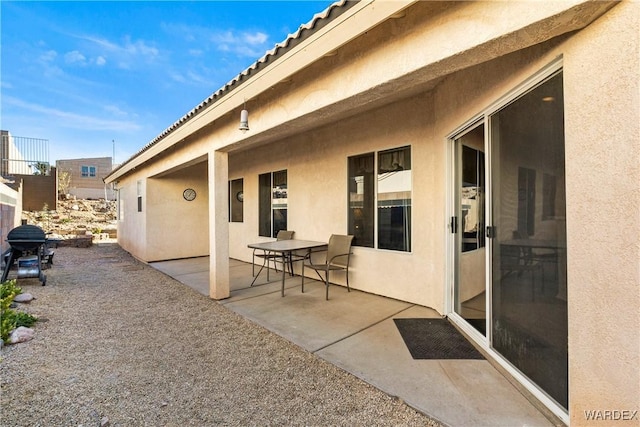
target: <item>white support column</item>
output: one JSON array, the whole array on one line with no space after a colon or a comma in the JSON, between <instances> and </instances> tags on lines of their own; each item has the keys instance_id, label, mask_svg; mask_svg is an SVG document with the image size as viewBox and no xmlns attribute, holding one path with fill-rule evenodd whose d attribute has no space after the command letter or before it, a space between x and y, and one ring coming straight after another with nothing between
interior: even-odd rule
<instances>
[{"instance_id":1,"label":"white support column","mask_svg":"<svg viewBox=\"0 0 640 427\"><path fill-rule=\"evenodd\" d=\"M229 234L228 211L228 154L223 152L211 151L208 158L209 216L209 243L210 251L209 294L212 299L219 300L230 297L229 274Z\"/></svg>"}]
</instances>

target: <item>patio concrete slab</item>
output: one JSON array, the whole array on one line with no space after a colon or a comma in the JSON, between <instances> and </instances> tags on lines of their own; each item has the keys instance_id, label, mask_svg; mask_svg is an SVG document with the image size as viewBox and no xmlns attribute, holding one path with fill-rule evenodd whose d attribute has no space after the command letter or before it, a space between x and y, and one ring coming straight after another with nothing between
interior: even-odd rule
<instances>
[{"instance_id":1,"label":"patio concrete slab","mask_svg":"<svg viewBox=\"0 0 640 427\"><path fill-rule=\"evenodd\" d=\"M274 292L281 289L281 272L270 271L270 275L268 281L266 275L266 268L256 280L254 286L251 286L253 271L251 264L233 259L229 261L231 301L238 295L242 298ZM151 262L149 265L199 292L204 295L209 296L209 257L191 258ZM287 280L285 286L296 286ZM256 267L256 274L260 268Z\"/></svg>"},{"instance_id":2,"label":"patio concrete slab","mask_svg":"<svg viewBox=\"0 0 640 427\"><path fill-rule=\"evenodd\" d=\"M272 273L268 282L264 271L253 286L249 286L252 280L251 265L233 259L230 263L230 282L231 296L219 303L382 390L401 399L414 408L449 426L552 426L558 424L549 420L486 360L413 360L394 323L393 318L427 318L440 317L438 313L429 308L353 290L348 293L345 287L331 286L329 302L324 299L325 286L319 281L305 280L305 293L301 292L299 276L285 278L285 297L281 297L281 275ZM208 287L202 292L202 278L208 283L208 258L205 271L196 271L198 263L194 261L179 265L183 260L150 264L167 274L207 295Z\"/></svg>"},{"instance_id":3,"label":"patio concrete slab","mask_svg":"<svg viewBox=\"0 0 640 427\"><path fill-rule=\"evenodd\" d=\"M413 407L446 424L454 426L542 426L553 425L486 360L414 360L405 345L392 318L412 318L439 317L435 311L422 307L414 306L357 334L323 349L316 354L393 396L397 396Z\"/></svg>"},{"instance_id":4,"label":"patio concrete slab","mask_svg":"<svg viewBox=\"0 0 640 427\"><path fill-rule=\"evenodd\" d=\"M300 277L289 279L286 283L297 282L285 287L285 297L281 297L279 282L274 292L262 293L260 297L244 298L237 297L229 301L221 302L228 308L280 335L311 352L315 352L345 338L353 335L410 307L412 304L384 298L358 291L347 292L346 288L332 286L330 290L330 300L326 302L324 285L317 281L310 281L305 284L305 293L302 293L299 285Z\"/></svg>"},{"instance_id":5,"label":"patio concrete slab","mask_svg":"<svg viewBox=\"0 0 640 427\"><path fill-rule=\"evenodd\" d=\"M192 258L153 262L150 265L170 276L175 278L181 275L202 272L208 273L209 269L209 256L204 256L202 257Z\"/></svg>"}]
</instances>

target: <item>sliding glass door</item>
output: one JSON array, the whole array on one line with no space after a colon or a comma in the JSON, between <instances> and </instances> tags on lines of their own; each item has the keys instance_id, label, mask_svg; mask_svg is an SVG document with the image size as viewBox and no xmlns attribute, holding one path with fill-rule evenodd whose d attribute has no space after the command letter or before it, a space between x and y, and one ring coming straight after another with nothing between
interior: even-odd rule
<instances>
[{"instance_id":1,"label":"sliding glass door","mask_svg":"<svg viewBox=\"0 0 640 427\"><path fill-rule=\"evenodd\" d=\"M517 376L526 378L527 387L566 410L568 406L568 324L567 315L564 122L562 70L558 68L514 94L512 98L487 111L474 123L465 127L452 137L453 162L451 235L453 244L452 318Z\"/></svg>"},{"instance_id":2,"label":"sliding glass door","mask_svg":"<svg viewBox=\"0 0 640 427\"><path fill-rule=\"evenodd\" d=\"M491 267L491 346L511 364L529 378L564 408L568 407L568 377L566 267L565 176L563 93L562 73L558 72L488 117L491 155L491 226L488 231L492 238Z\"/></svg>"},{"instance_id":3,"label":"sliding glass door","mask_svg":"<svg viewBox=\"0 0 640 427\"><path fill-rule=\"evenodd\" d=\"M486 256L484 231L485 227L485 187L484 124L481 122L455 138L455 191L455 214L450 221L455 238L455 260L454 311L479 332L486 336Z\"/></svg>"}]
</instances>

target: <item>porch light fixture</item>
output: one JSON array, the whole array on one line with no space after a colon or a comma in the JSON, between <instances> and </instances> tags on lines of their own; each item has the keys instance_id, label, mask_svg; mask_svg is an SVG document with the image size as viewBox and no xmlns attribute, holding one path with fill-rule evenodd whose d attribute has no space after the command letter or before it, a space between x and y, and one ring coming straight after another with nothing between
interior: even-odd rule
<instances>
[{"instance_id":1,"label":"porch light fixture","mask_svg":"<svg viewBox=\"0 0 640 427\"><path fill-rule=\"evenodd\" d=\"M241 112L240 123L239 130L240 130L244 133L249 130L248 119L248 112L246 109L246 102L243 109Z\"/></svg>"}]
</instances>

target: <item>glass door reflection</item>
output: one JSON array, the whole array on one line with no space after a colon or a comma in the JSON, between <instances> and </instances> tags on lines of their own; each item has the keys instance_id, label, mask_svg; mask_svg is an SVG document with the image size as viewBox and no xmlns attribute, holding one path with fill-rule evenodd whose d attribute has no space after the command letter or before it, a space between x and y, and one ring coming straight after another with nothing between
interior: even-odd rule
<instances>
[{"instance_id":1,"label":"glass door reflection","mask_svg":"<svg viewBox=\"0 0 640 427\"><path fill-rule=\"evenodd\" d=\"M566 281L566 251L564 126L562 73L558 72L490 117L491 176L492 190L491 209L494 234L491 257L492 273L492 301L491 342L494 349L564 408L568 408L568 335Z\"/></svg>"},{"instance_id":2,"label":"glass door reflection","mask_svg":"<svg viewBox=\"0 0 640 427\"><path fill-rule=\"evenodd\" d=\"M485 177L484 154L484 125L480 124L469 131L455 139L456 161L456 212L453 220L456 234L456 265L455 272L454 305L455 312L482 334L486 336L486 256L484 232L485 224Z\"/></svg>"}]
</instances>

